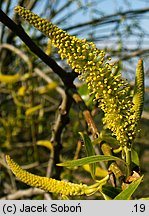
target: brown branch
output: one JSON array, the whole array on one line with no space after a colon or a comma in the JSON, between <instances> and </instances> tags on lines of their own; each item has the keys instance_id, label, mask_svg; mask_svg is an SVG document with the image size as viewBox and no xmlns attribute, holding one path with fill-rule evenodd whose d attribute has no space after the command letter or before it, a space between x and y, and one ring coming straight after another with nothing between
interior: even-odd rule
<instances>
[{"instance_id":1,"label":"brown branch","mask_svg":"<svg viewBox=\"0 0 149 216\"><path fill-rule=\"evenodd\" d=\"M98 134L99 134L99 130L97 128L90 112L88 108L81 97L77 92L73 92L73 98L78 105L80 109L83 113L84 118L87 124L90 131L91 132L94 139L97 138Z\"/></svg>"}]
</instances>

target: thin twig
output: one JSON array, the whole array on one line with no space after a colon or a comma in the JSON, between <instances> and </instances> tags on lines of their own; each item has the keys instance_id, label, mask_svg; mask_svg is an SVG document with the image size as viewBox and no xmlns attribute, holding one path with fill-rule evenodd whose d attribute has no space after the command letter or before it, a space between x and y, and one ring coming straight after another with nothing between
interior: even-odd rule
<instances>
[{"instance_id":1,"label":"thin twig","mask_svg":"<svg viewBox=\"0 0 149 216\"><path fill-rule=\"evenodd\" d=\"M145 111L143 111L142 114L142 118L147 119L145 120L149 120L149 112Z\"/></svg>"},{"instance_id":2,"label":"thin twig","mask_svg":"<svg viewBox=\"0 0 149 216\"><path fill-rule=\"evenodd\" d=\"M32 64L28 56L23 52L19 49L15 47L12 45L5 43L6 44L1 44L0 47L1 50L3 48L8 49L15 53L27 63L29 70L32 70Z\"/></svg>"},{"instance_id":3,"label":"thin twig","mask_svg":"<svg viewBox=\"0 0 149 216\"><path fill-rule=\"evenodd\" d=\"M20 190L19 190L12 194L9 194L5 196L0 198L0 200L12 200L21 199L26 197L28 198L35 195L39 195L46 194L45 191L42 190L37 188L28 188L30 189ZM49 199L50 194L48 197ZM45 196L44 196L45 198L47 197Z\"/></svg>"},{"instance_id":4,"label":"thin twig","mask_svg":"<svg viewBox=\"0 0 149 216\"><path fill-rule=\"evenodd\" d=\"M60 107L59 107L62 112L64 112L65 108L66 100L67 99L66 96L65 91L60 87L58 86L55 88L57 92L61 95L62 101ZM54 82L53 81L53 80L39 69L40 68L35 68L34 70L36 74L37 74L41 77L48 83Z\"/></svg>"},{"instance_id":5,"label":"thin twig","mask_svg":"<svg viewBox=\"0 0 149 216\"><path fill-rule=\"evenodd\" d=\"M10 169L6 163L5 158L5 156L2 152L0 155L0 164L1 164L6 168L8 173L10 177L11 185L13 191L16 191L16 187L17 189L16 185L12 172L11 173Z\"/></svg>"},{"instance_id":6,"label":"thin twig","mask_svg":"<svg viewBox=\"0 0 149 216\"><path fill-rule=\"evenodd\" d=\"M75 24L77 25L70 26L64 29L66 31L67 31L78 28L87 26L95 24L101 24L99 25L107 24L111 23L120 22L123 17L129 18L129 19L135 16L140 14L149 12L149 8L142 8L144 9L132 10L127 11L123 12L120 12L106 16L100 18L85 22L80 24Z\"/></svg>"},{"instance_id":7,"label":"thin twig","mask_svg":"<svg viewBox=\"0 0 149 216\"><path fill-rule=\"evenodd\" d=\"M59 128L61 124L62 115L64 115L65 114L67 99L65 92L62 88L58 86L57 88L56 86L57 93L58 91L61 95L62 101L60 106L59 107L58 113L55 120L52 131L52 135L50 140L53 144L55 142ZM54 151L51 151L48 163L46 176L49 177L50 177L52 169L54 155ZM49 83L53 82L51 78L49 77L38 68L35 68L34 70L36 74L37 74L45 80L45 81Z\"/></svg>"},{"instance_id":8,"label":"thin twig","mask_svg":"<svg viewBox=\"0 0 149 216\"><path fill-rule=\"evenodd\" d=\"M118 57L118 61L116 61L116 62L124 60L128 60L128 59L143 55L147 53L148 54L149 53L149 49L141 49L143 50L138 50L125 55L124 54Z\"/></svg>"},{"instance_id":9,"label":"thin twig","mask_svg":"<svg viewBox=\"0 0 149 216\"><path fill-rule=\"evenodd\" d=\"M97 128L90 112L88 108L81 97L78 93L74 92L73 94L73 98L78 105L81 111L83 111L83 115L86 122L90 131L92 134L94 139L97 138L98 134L99 134L99 130Z\"/></svg>"}]
</instances>

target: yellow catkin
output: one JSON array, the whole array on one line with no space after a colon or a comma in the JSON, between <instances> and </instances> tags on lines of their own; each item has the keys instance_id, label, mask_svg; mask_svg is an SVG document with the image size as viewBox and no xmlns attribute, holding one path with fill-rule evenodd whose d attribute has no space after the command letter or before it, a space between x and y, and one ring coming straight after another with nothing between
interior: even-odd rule
<instances>
[{"instance_id":1,"label":"yellow catkin","mask_svg":"<svg viewBox=\"0 0 149 216\"><path fill-rule=\"evenodd\" d=\"M143 111L144 97L144 74L143 61L141 58L138 62L138 63L136 71L136 75L135 84L133 100L134 105L132 109L134 110L134 118L136 126L137 129L137 125L141 117L142 111Z\"/></svg>"},{"instance_id":2,"label":"yellow catkin","mask_svg":"<svg viewBox=\"0 0 149 216\"><path fill-rule=\"evenodd\" d=\"M12 75L6 75L0 74L0 82L2 82L8 84L12 84L16 82L20 79L20 74L16 73L18 74Z\"/></svg>"},{"instance_id":3,"label":"yellow catkin","mask_svg":"<svg viewBox=\"0 0 149 216\"><path fill-rule=\"evenodd\" d=\"M13 172L20 180L29 185L33 187L36 187L42 189L46 191L63 195L68 195L73 196L86 194L86 192L85 192L88 187L87 185L83 184L76 184L68 182L56 180L51 178L43 177L36 175L30 173L24 170L16 163L11 159L9 155L6 155L6 159L7 163Z\"/></svg>"},{"instance_id":4,"label":"yellow catkin","mask_svg":"<svg viewBox=\"0 0 149 216\"><path fill-rule=\"evenodd\" d=\"M59 53L62 59L67 59L67 63L73 68L75 72L79 73L79 79L84 80L87 84L90 91L95 95L95 100L99 101L99 107L104 111L105 115L103 122L107 128L109 128L120 143L123 146L130 144L135 136L134 127L135 129L134 112L132 98L130 94L130 87L128 83L122 79L121 73L113 73L116 67L111 64L109 59L107 59L104 51L97 48L95 44L91 42L87 42L86 39L79 39L76 37L71 35L59 28L57 26L33 13L31 11L19 6L14 9L18 14L32 25L43 33L50 38L53 45L59 49Z\"/></svg>"}]
</instances>

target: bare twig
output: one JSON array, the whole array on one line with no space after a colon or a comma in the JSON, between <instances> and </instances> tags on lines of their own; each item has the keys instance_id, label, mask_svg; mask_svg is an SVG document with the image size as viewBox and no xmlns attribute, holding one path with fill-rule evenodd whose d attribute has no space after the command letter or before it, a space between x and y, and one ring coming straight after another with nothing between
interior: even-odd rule
<instances>
[{"instance_id":1,"label":"bare twig","mask_svg":"<svg viewBox=\"0 0 149 216\"><path fill-rule=\"evenodd\" d=\"M27 55L21 51L21 50L17 48L12 45L8 44L1 44L0 47L1 50L3 48L8 49L15 53L27 63L29 70L32 70L32 64Z\"/></svg>"},{"instance_id":2,"label":"bare twig","mask_svg":"<svg viewBox=\"0 0 149 216\"><path fill-rule=\"evenodd\" d=\"M28 198L35 195L46 194L45 191L42 190L37 188L28 188L30 189L23 190L19 190L12 194L9 194L5 196L0 198L0 200L12 200L21 199L26 197ZM48 197L49 199L49 196Z\"/></svg>"},{"instance_id":3,"label":"bare twig","mask_svg":"<svg viewBox=\"0 0 149 216\"><path fill-rule=\"evenodd\" d=\"M87 124L89 129L93 136L93 138L97 138L97 137L99 133L99 131L96 126L91 114L80 95L78 93L74 92L73 94L73 98L77 104L78 104L81 111L83 111L83 115L85 120Z\"/></svg>"},{"instance_id":4,"label":"bare twig","mask_svg":"<svg viewBox=\"0 0 149 216\"><path fill-rule=\"evenodd\" d=\"M66 98L67 100L65 92L61 87L57 86L56 89L57 92L61 95L62 99L62 100L61 104L59 108L60 108L61 112L64 112L65 110ZM48 83L54 82L53 81L53 80L39 69L40 68L35 68L34 70L36 74L37 74L41 77Z\"/></svg>"},{"instance_id":5,"label":"bare twig","mask_svg":"<svg viewBox=\"0 0 149 216\"><path fill-rule=\"evenodd\" d=\"M141 49L143 50L138 50L125 55L123 54L124 55L119 54L121 55L117 58L119 58L118 61L127 60L131 58L143 55L147 53L149 53L149 49Z\"/></svg>"},{"instance_id":6,"label":"bare twig","mask_svg":"<svg viewBox=\"0 0 149 216\"><path fill-rule=\"evenodd\" d=\"M131 18L141 14L149 12L149 8L142 8L144 9L132 10L127 11L123 12L120 12L106 16L96 19L79 24L68 27L63 30L68 31L73 29L76 29L82 27L89 26L93 24L95 25L96 24L104 25L105 24L120 22L123 17L125 17L125 19L131 19Z\"/></svg>"},{"instance_id":7,"label":"bare twig","mask_svg":"<svg viewBox=\"0 0 149 216\"><path fill-rule=\"evenodd\" d=\"M6 168L8 173L10 177L11 185L13 191L16 191L16 185L15 180L12 173L9 168L7 164L6 165L5 156L2 152L0 155L0 164L1 164Z\"/></svg>"},{"instance_id":8,"label":"bare twig","mask_svg":"<svg viewBox=\"0 0 149 216\"><path fill-rule=\"evenodd\" d=\"M143 111L142 115L142 119L143 118L147 120L149 120L149 112L145 111Z\"/></svg>"},{"instance_id":9,"label":"bare twig","mask_svg":"<svg viewBox=\"0 0 149 216\"><path fill-rule=\"evenodd\" d=\"M52 143L54 143L56 139L57 135L58 132L61 124L62 115L65 114L66 106L67 102L67 98L65 92L62 88L58 86L57 88L56 86L57 93L58 91L61 95L62 99L61 105L59 107L58 113L57 115L53 126L51 139L50 139ZM49 177L50 177L52 169L54 154L54 153L55 152L51 151L48 163L46 176ZM35 68L34 70L36 74L37 74L41 77L46 81L49 83L53 82L51 78L49 77L38 68Z\"/></svg>"},{"instance_id":10,"label":"bare twig","mask_svg":"<svg viewBox=\"0 0 149 216\"><path fill-rule=\"evenodd\" d=\"M21 166L23 170L24 169L27 170L27 169L31 169L36 167L39 166L39 162L35 162L33 163Z\"/></svg>"}]
</instances>

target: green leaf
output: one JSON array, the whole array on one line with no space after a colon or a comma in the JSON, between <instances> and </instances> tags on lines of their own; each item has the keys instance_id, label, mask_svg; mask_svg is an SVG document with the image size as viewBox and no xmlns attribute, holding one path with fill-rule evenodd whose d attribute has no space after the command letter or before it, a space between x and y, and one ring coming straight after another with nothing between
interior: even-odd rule
<instances>
[{"instance_id":1,"label":"green leaf","mask_svg":"<svg viewBox=\"0 0 149 216\"><path fill-rule=\"evenodd\" d=\"M102 188L102 192L113 199L121 192L121 189L119 188L115 188L109 185L104 185Z\"/></svg>"},{"instance_id":2,"label":"green leaf","mask_svg":"<svg viewBox=\"0 0 149 216\"><path fill-rule=\"evenodd\" d=\"M102 131L97 139L96 139L91 143L94 145L98 144L103 141L105 141L107 143L112 144L116 146L119 146L119 142L115 139L117 138L112 137L111 134L107 133L103 131Z\"/></svg>"},{"instance_id":3,"label":"green leaf","mask_svg":"<svg viewBox=\"0 0 149 216\"><path fill-rule=\"evenodd\" d=\"M56 164L59 166L65 166L70 167L81 166L87 164L95 163L101 161L106 161L119 160L124 162L125 161L117 157L113 156L97 155L96 156L92 156L86 157L80 159L67 161L62 163Z\"/></svg>"},{"instance_id":4,"label":"green leaf","mask_svg":"<svg viewBox=\"0 0 149 216\"><path fill-rule=\"evenodd\" d=\"M101 191L100 192L106 201L107 200L111 200L111 197L110 197Z\"/></svg>"},{"instance_id":5,"label":"green leaf","mask_svg":"<svg viewBox=\"0 0 149 216\"><path fill-rule=\"evenodd\" d=\"M138 200L149 200L149 197L144 197L146 198L141 198Z\"/></svg>"},{"instance_id":6,"label":"green leaf","mask_svg":"<svg viewBox=\"0 0 149 216\"><path fill-rule=\"evenodd\" d=\"M86 83L82 84L78 89L78 91L81 96L81 97L85 95L89 95L89 92L88 87Z\"/></svg>"},{"instance_id":7,"label":"green leaf","mask_svg":"<svg viewBox=\"0 0 149 216\"><path fill-rule=\"evenodd\" d=\"M90 90L89 92L88 87L86 83L82 84L78 89L78 91L82 99L83 99L87 106L89 106L94 103L93 102L94 95L90 95Z\"/></svg>"},{"instance_id":8,"label":"green leaf","mask_svg":"<svg viewBox=\"0 0 149 216\"><path fill-rule=\"evenodd\" d=\"M132 162L139 166L140 162L139 164L139 157L137 151L132 148L131 152L131 156Z\"/></svg>"},{"instance_id":9,"label":"green leaf","mask_svg":"<svg viewBox=\"0 0 149 216\"><path fill-rule=\"evenodd\" d=\"M143 178L143 176L133 182L124 190L113 199L115 200L129 200L132 195L138 187L141 182Z\"/></svg>"},{"instance_id":10,"label":"green leaf","mask_svg":"<svg viewBox=\"0 0 149 216\"><path fill-rule=\"evenodd\" d=\"M32 115L37 111L42 108L42 105L40 104L38 105L37 105L33 107L28 108L25 113L26 116L31 116Z\"/></svg>"},{"instance_id":11,"label":"green leaf","mask_svg":"<svg viewBox=\"0 0 149 216\"><path fill-rule=\"evenodd\" d=\"M81 136L83 140L85 147L87 155L87 156L91 156L95 155L95 152L91 141L89 137L90 136L86 136L88 135L81 133L83 132L79 132L79 133ZM97 163L91 163L93 164L89 164L90 170L91 175L94 180L95 178L96 164Z\"/></svg>"}]
</instances>

